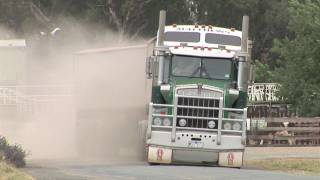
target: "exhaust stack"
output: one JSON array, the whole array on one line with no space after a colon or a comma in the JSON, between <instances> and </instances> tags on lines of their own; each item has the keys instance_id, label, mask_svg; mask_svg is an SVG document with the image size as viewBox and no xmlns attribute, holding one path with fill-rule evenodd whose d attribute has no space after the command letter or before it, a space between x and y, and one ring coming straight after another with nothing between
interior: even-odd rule
<instances>
[{"instance_id":1,"label":"exhaust stack","mask_svg":"<svg viewBox=\"0 0 320 180\"><path fill-rule=\"evenodd\" d=\"M159 15L159 19L158 34L158 41L157 45L159 46L163 46L164 44L164 35L165 31L166 17L166 12L165 10L161 10Z\"/></svg>"},{"instance_id":2,"label":"exhaust stack","mask_svg":"<svg viewBox=\"0 0 320 180\"><path fill-rule=\"evenodd\" d=\"M241 91L247 92L248 80L248 61L249 57L248 50L248 43L249 25L249 17L247 16L243 16L242 29L242 35L241 52L238 54L239 58L238 82L238 90Z\"/></svg>"},{"instance_id":3,"label":"exhaust stack","mask_svg":"<svg viewBox=\"0 0 320 180\"><path fill-rule=\"evenodd\" d=\"M242 29L242 39L241 52L248 52L248 43L249 27L249 16L245 16L247 15L243 16Z\"/></svg>"},{"instance_id":4,"label":"exhaust stack","mask_svg":"<svg viewBox=\"0 0 320 180\"><path fill-rule=\"evenodd\" d=\"M156 53L159 57L159 65L158 80L157 84L159 85L163 84L164 74L164 57L166 50L166 49L164 46L165 31L166 19L166 12L165 10L161 10L159 15L159 19L158 36L157 45L156 49Z\"/></svg>"}]
</instances>

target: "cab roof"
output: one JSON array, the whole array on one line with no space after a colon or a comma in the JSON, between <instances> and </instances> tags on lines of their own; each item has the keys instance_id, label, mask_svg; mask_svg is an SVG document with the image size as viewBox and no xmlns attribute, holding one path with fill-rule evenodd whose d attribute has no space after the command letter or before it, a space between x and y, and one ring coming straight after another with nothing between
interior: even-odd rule
<instances>
[{"instance_id":1,"label":"cab roof","mask_svg":"<svg viewBox=\"0 0 320 180\"><path fill-rule=\"evenodd\" d=\"M171 53L175 54L175 53L183 55L184 54L188 55L203 56L225 56L228 58L241 50L241 44L242 32L233 28L228 28L216 27L209 25L177 25L172 25L165 27L165 38L164 45L169 46ZM189 48L183 48L185 47L191 47Z\"/></svg>"}]
</instances>

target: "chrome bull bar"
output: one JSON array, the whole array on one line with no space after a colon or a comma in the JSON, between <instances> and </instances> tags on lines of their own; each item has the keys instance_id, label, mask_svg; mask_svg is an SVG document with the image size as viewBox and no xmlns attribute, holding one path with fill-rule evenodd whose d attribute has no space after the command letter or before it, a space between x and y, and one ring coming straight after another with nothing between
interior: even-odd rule
<instances>
[{"instance_id":1,"label":"chrome bull bar","mask_svg":"<svg viewBox=\"0 0 320 180\"><path fill-rule=\"evenodd\" d=\"M154 128L162 130L171 130L171 141L175 143L176 137L176 131L179 130L202 131L205 132L213 132L217 133L217 142L216 140L217 146L221 144L222 133L241 133L241 141L244 145L246 141L246 126L247 112L247 108L242 109L230 108L224 108L223 106L224 104L223 97L218 98L216 97L206 97L202 99L212 99L219 100L219 107L204 107L192 106L178 105L178 98L187 96L175 95L174 105L166 104L156 104L150 103L149 106L148 124L147 133L147 139L151 139L151 135ZM199 119L214 120L218 121L218 127L215 129L204 128L182 127L177 127L177 118L188 118ZM188 116L178 115L178 108L202 109L213 110L218 110L218 117L212 117L192 116ZM227 121L236 122L242 123L242 127L241 130L228 130L222 128L222 124ZM168 118L172 118L172 122L171 126L163 126L153 125L153 120L155 117ZM172 112L169 114L164 114L154 113L155 108L172 108ZM229 117L229 118L224 117L225 112L237 112L242 114L242 118L233 118Z\"/></svg>"}]
</instances>

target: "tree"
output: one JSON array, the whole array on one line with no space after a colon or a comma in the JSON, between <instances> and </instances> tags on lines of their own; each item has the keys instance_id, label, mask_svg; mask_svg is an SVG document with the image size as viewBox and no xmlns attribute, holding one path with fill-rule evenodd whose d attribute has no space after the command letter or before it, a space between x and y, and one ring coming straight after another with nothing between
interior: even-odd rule
<instances>
[{"instance_id":1,"label":"tree","mask_svg":"<svg viewBox=\"0 0 320 180\"><path fill-rule=\"evenodd\" d=\"M273 80L273 76L272 71L271 71L269 66L267 65L269 64L264 64L259 61L256 61L255 64L255 81L253 82L258 83L271 83Z\"/></svg>"},{"instance_id":2,"label":"tree","mask_svg":"<svg viewBox=\"0 0 320 180\"><path fill-rule=\"evenodd\" d=\"M293 37L285 38L281 40L275 41L275 45L272 51L279 55L279 60L281 67L277 69L277 73L276 78L282 85L280 94L283 96L297 108L300 115L309 116L320 116L320 78L319 74L320 64L320 6L320 0L308 0L304 1L294 0L289 0L289 21L288 30L293 32Z\"/></svg>"},{"instance_id":3,"label":"tree","mask_svg":"<svg viewBox=\"0 0 320 180\"><path fill-rule=\"evenodd\" d=\"M12 1L1 0L0 2L1 16L4 19L1 19L1 24L7 26L18 34L22 36L25 33L30 30L31 31L40 27L46 28L47 29L51 29L54 27L53 23L49 17L48 17L44 11L45 9L44 8L40 8L41 3L37 0L10 0Z\"/></svg>"},{"instance_id":4,"label":"tree","mask_svg":"<svg viewBox=\"0 0 320 180\"><path fill-rule=\"evenodd\" d=\"M27 7L23 2L25 1L19 0L9 0L11 1L4 0L0 0L0 25L5 27L12 31L13 33L14 34L18 36L22 36L23 34L22 26L24 21L29 15L30 14L26 11ZM15 37L10 37L13 38Z\"/></svg>"},{"instance_id":5,"label":"tree","mask_svg":"<svg viewBox=\"0 0 320 180\"><path fill-rule=\"evenodd\" d=\"M250 37L254 42L253 53L254 59L257 59L273 68L274 61L275 57L270 52L274 38L282 38L286 37L288 32L286 28L288 23L287 0L258 0L260 1L252 0L196 0L188 0L194 3L193 11L199 24L209 24L222 27L234 27L241 30L242 15L249 15L250 19Z\"/></svg>"},{"instance_id":6,"label":"tree","mask_svg":"<svg viewBox=\"0 0 320 180\"><path fill-rule=\"evenodd\" d=\"M108 24L112 26L118 33L119 31L120 39L122 39L122 37L130 34L133 38L140 34L141 32L147 25L146 21L141 20L144 18L145 8L152 0L100 0L98 2L102 8L102 11Z\"/></svg>"},{"instance_id":7,"label":"tree","mask_svg":"<svg viewBox=\"0 0 320 180\"><path fill-rule=\"evenodd\" d=\"M167 25L178 24L192 24L193 22L191 18L191 13L189 10L190 7L187 2L189 0L155 0L150 3L146 8L145 17L143 20L147 22L147 26L146 27L142 32L142 36L152 37L156 35L157 30L158 26L158 19L160 10L166 10L167 12L166 23Z\"/></svg>"}]
</instances>

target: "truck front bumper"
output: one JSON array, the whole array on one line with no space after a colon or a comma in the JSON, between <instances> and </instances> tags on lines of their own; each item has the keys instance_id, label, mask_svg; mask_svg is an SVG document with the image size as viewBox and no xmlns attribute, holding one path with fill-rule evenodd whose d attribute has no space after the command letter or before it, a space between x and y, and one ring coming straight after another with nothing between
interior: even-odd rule
<instances>
[{"instance_id":1,"label":"truck front bumper","mask_svg":"<svg viewBox=\"0 0 320 180\"><path fill-rule=\"evenodd\" d=\"M241 167L243 162L243 150L239 149L240 150L230 150L224 151L208 150L192 149L176 148L157 146L148 146L148 163L171 164L198 164L213 165L217 165L227 167Z\"/></svg>"},{"instance_id":2,"label":"truck front bumper","mask_svg":"<svg viewBox=\"0 0 320 180\"><path fill-rule=\"evenodd\" d=\"M174 164L216 164L220 166L235 167L241 167L243 158L244 146L241 142L241 136L229 135L221 135L221 144L217 144L217 136L216 134L200 132L176 132L177 136L174 142L171 141L171 132L156 131L152 131L152 138L147 140L147 144L148 160L151 163Z\"/></svg>"}]
</instances>

